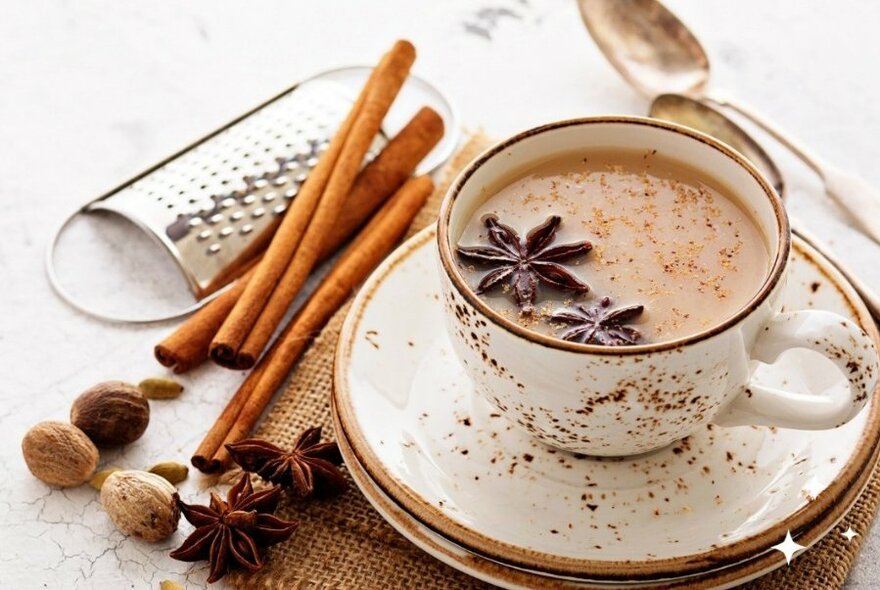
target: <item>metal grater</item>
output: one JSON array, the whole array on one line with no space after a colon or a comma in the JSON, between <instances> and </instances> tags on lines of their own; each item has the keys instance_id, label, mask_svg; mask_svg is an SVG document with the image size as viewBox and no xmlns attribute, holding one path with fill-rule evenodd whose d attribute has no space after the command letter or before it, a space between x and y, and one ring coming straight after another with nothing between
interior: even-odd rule
<instances>
[{"instance_id":1,"label":"metal grater","mask_svg":"<svg viewBox=\"0 0 880 590\"><path fill-rule=\"evenodd\" d=\"M350 109L356 87L348 81L353 77L366 77L367 68L343 68L308 80L290 89L140 175L84 206L74 215L96 211L110 211L127 218L154 238L171 254L197 299L203 300L240 273L265 243L269 229L285 211ZM105 319L134 322L160 321L167 318L129 318L109 317L73 300L58 283L53 267L53 253L59 235L71 218L60 227L51 244L47 260L47 269L53 286L62 297L80 310ZM423 80L415 78L413 85L430 98L420 97L421 104L431 104L444 116L449 130L453 112L447 101ZM373 157L386 142L385 136L376 137L367 159ZM177 317L198 308L197 304L172 316Z\"/></svg>"},{"instance_id":2,"label":"metal grater","mask_svg":"<svg viewBox=\"0 0 880 590\"><path fill-rule=\"evenodd\" d=\"M107 210L126 217L157 238L171 254L181 269L194 293L200 298L212 291L218 277L222 277L248 261L241 258L255 238L285 211L350 108L351 103L338 83L318 80L302 85L129 185L88 206L86 210ZM377 138L378 148L385 141Z\"/></svg>"}]
</instances>

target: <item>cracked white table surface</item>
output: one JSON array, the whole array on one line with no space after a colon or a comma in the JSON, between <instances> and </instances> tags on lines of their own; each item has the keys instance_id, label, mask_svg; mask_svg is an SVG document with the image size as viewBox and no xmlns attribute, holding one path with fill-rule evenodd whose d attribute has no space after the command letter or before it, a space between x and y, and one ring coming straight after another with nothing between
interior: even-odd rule
<instances>
[{"instance_id":1,"label":"cracked white table surface","mask_svg":"<svg viewBox=\"0 0 880 590\"><path fill-rule=\"evenodd\" d=\"M7 588L157 588L161 579L179 580L189 588L205 587L206 569L171 560L167 554L191 528L185 522L169 541L152 545L124 538L110 524L91 488L52 490L28 474L20 454L20 439L29 426L43 419L65 419L74 396L93 383L108 379L138 380L162 372L151 356L152 346L171 326L129 327L101 323L74 312L51 293L41 265L52 227L74 208L308 74L335 65L370 62L397 37L411 38L420 50L416 69L456 100L464 125L499 136L556 118L607 113L645 114L648 102L628 88L602 58L581 25L573 0L490 0L345 2L174 2L38 0L6 4L0 24L0 268L5 284L0 291L0 468L6 480L0 488L0 586ZM766 112L832 161L857 171L880 186L875 144L880 132L880 79L876 75L880 53L880 3L746 0L731 3L678 0L669 2L699 33L713 54L713 82ZM185 287L147 239L120 223L79 223L58 259L72 288L112 304L145 308L185 301ZM120 451L103 453L102 464L141 468L160 460L185 460L242 376L208 366L183 378L188 391L176 402L154 402L151 425L142 439ZM790 158L781 158L792 188L790 208L831 245L874 287L880 289L880 249L852 229L823 196L815 180ZM852 589L880 586L880 529L856 532L869 537L847 585ZM191 476L180 488L185 500L199 497L199 477Z\"/></svg>"}]
</instances>

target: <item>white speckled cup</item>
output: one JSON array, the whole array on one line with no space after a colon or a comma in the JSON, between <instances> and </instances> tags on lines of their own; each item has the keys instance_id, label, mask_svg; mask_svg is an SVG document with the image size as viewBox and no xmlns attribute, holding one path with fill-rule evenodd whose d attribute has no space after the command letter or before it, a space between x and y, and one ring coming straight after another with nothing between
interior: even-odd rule
<instances>
[{"instance_id":1,"label":"white speckled cup","mask_svg":"<svg viewBox=\"0 0 880 590\"><path fill-rule=\"evenodd\" d=\"M545 443L570 451L602 456L637 454L661 448L711 422L723 425L767 425L804 429L831 429L848 421L864 407L878 382L878 354L871 339L855 324L838 315L822 311L783 312L780 297L785 281L791 239L789 225L782 203L769 184L751 164L725 144L681 126L651 119L613 116L560 121L522 132L486 150L459 175L443 200L438 227L438 245L448 329L456 351L480 394L508 418ZM742 310L703 331L671 341L623 347L609 347L568 342L530 331L495 312L473 292L460 273L454 257L455 246L475 208L485 196L484 189L527 166L567 152L592 148L653 149L670 158L691 164L735 190L765 236L772 260L765 282ZM829 396L767 387L751 379L756 363L772 363L783 351L803 347L825 357L839 369L840 384ZM800 355L804 362L826 362L813 355Z\"/></svg>"}]
</instances>

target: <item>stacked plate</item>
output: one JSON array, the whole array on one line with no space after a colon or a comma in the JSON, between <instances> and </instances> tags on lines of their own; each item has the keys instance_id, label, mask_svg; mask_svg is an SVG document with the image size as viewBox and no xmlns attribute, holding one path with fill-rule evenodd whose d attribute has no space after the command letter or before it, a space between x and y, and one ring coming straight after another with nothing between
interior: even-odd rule
<instances>
[{"instance_id":1,"label":"stacked plate","mask_svg":"<svg viewBox=\"0 0 880 590\"><path fill-rule=\"evenodd\" d=\"M435 233L431 227L404 244L378 269L360 292L344 325L337 354L333 407L337 438L356 484L388 522L427 553L478 578L506 588L572 587L577 588L722 588L735 586L787 564L783 552L772 549L790 533L798 544L809 547L838 526L866 484L880 450L880 401L876 397L858 417L839 429L813 432L752 427L734 428L708 427L672 446L650 454L620 459L596 459L559 451L536 442L501 417L475 395L447 340L436 262ZM785 309L824 308L854 319L880 344L876 327L853 289L820 255L795 238ZM847 385L829 361L818 358L800 386L819 395ZM786 374L784 365L806 351L788 351L771 370L761 365L756 372L770 385Z\"/></svg>"}]
</instances>

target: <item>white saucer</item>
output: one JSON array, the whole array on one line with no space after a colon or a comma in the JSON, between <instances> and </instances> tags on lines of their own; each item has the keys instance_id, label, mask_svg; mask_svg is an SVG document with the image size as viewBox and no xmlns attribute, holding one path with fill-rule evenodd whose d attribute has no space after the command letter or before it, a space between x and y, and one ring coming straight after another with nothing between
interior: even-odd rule
<instances>
[{"instance_id":1,"label":"white saucer","mask_svg":"<svg viewBox=\"0 0 880 590\"><path fill-rule=\"evenodd\" d=\"M536 572L510 567L466 550L421 523L391 499L361 466L354 454L334 411L336 438L352 479L374 508L391 526L423 551L444 563L478 579L500 587L515 590L559 588L606 590L639 589L665 590L684 589L693 590L704 589L721 590L735 587L762 576L779 567L784 562L771 555L713 572L653 583L597 582L582 581L549 576ZM830 532L828 523L820 518L800 534L799 540L808 538L811 544ZM830 527L840 526L842 531L845 526L834 523Z\"/></svg>"},{"instance_id":2,"label":"white saucer","mask_svg":"<svg viewBox=\"0 0 880 590\"><path fill-rule=\"evenodd\" d=\"M814 542L844 514L864 485L875 462L880 424L880 406L876 399L852 422L834 431L804 431L713 427L653 454L622 460L603 460L579 457L543 446L492 413L487 404L476 398L447 341L437 275L433 230L426 230L401 247L378 269L358 295L344 327L337 355L335 403L340 424L360 465L388 496L429 528L471 552L510 565L551 575L618 582L675 578L734 565L766 553L790 531L803 546ZM856 320L877 339L876 328L852 289L813 251L796 239L786 301L787 309L811 307L835 311ZM842 379L818 360L804 385L816 391L842 386ZM772 567L785 562L775 551L767 556ZM785 371L766 371L766 379Z\"/></svg>"},{"instance_id":3,"label":"white saucer","mask_svg":"<svg viewBox=\"0 0 880 590\"><path fill-rule=\"evenodd\" d=\"M532 572L514 569L478 556L456 545L422 524L409 514L384 493L380 487L371 479L355 457L340 425L335 423L336 438L350 474L355 483L378 513L394 528L415 545L433 557L469 575L502 588L515 589L548 588L636 588L642 586L632 586L625 584L596 585L592 583L548 578Z\"/></svg>"}]
</instances>

